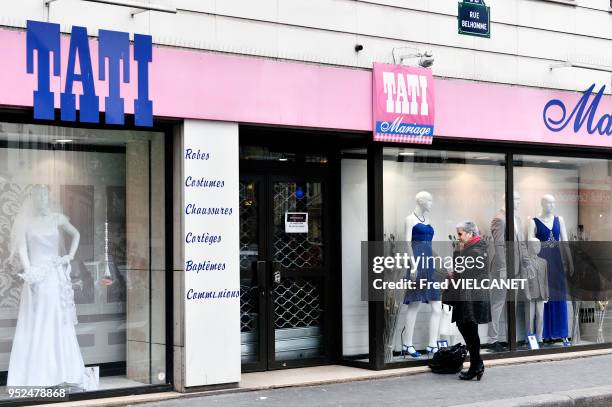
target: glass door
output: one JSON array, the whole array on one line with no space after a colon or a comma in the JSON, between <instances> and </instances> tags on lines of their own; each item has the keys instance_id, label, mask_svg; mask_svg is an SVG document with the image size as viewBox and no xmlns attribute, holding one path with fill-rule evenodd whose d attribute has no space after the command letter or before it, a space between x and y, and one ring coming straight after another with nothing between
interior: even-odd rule
<instances>
[{"instance_id":1,"label":"glass door","mask_svg":"<svg viewBox=\"0 0 612 407\"><path fill-rule=\"evenodd\" d=\"M263 245L265 241L265 214L262 202L264 182L261 176L248 176L240 179L239 192L240 252L240 279L241 301L240 307L241 317L241 358L244 371L265 370L267 366L267 349L266 345L267 321L266 302L267 290L265 253Z\"/></svg>"},{"instance_id":2,"label":"glass door","mask_svg":"<svg viewBox=\"0 0 612 407\"><path fill-rule=\"evenodd\" d=\"M325 176L320 174L303 174L281 175L269 173L242 175L240 186L240 239L241 291L241 336L243 371L263 370L319 364L329 359L331 344L327 319L329 312L330 293L329 258L327 237L328 227Z\"/></svg>"},{"instance_id":3,"label":"glass door","mask_svg":"<svg viewBox=\"0 0 612 407\"><path fill-rule=\"evenodd\" d=\"M269 349L273 356L273 365L283 367L302 362L323 357L325 353L325 332L324 321L325 305L326 247L324 237L325 228L324 209L324 185L322 180L310 177L275 177L271 179L272 207L272 218L269 230L270 252L272 278L270 292L270 302L271 312Z\"/></svg>"}]
</instances>

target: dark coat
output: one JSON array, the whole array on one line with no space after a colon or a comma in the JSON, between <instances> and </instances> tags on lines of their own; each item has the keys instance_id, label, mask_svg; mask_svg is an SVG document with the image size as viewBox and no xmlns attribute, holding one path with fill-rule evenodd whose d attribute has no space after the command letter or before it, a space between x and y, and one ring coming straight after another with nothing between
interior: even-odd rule
<instances>
[{"instance_id":1,"label":"dark coat","mask_svg":"<svg viewBox=\"0 0 612 407\"><path fill-rule=\"evenodd\" d=\"M452 322L474 322L478 324L483 324L491 321L491 317L489 297L489 291L480 289L464 289L458 288L454 294ZM482 239L480 241L466 248L460 252L456 251L454 254L456 265L458 257L471 257L475 259L481 255L484 259L484 266L480 267L475 264L470 267L466 267L462 273L454 272L454 280L468 279L481 280L489 277L487 250L487 245Z\"/></svg>"}]
</instances>

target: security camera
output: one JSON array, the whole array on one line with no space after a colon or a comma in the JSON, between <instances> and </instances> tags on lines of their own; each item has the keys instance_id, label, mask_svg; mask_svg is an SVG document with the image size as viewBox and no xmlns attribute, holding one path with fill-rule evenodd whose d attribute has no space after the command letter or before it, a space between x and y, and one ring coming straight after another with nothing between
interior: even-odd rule
<instances>
[{"instance_id":1,"label":"security camera","mask_svg":"<svg viewBox=\"0 0 612 407\"><path fill-rule=\"evenodd\" d=\"M420 56L418 62L419 66L426 68L427 68L432 66L434 62L433 53L430 51L424 51Z\"/></svg>"}]
</instances>

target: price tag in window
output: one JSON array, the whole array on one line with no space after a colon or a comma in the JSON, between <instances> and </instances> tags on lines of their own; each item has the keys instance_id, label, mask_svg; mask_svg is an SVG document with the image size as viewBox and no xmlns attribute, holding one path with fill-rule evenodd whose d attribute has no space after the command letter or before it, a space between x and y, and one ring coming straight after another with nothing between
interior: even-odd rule
<instances>
[{"instance_id":1,"label":"price tag in window","mask_svg":"<svg viewBox=\"0 0 612 407\"><path fill-rule=\"evenodd\" d=\"M308 233L308 213L286 212L285 215L285 233Z\"/></svg>"},{"instance_id":2,"label":"price tag in window","mask_svg":"<svg viewBox=\"0 0 612 407\"><path fill-rule=\"evenodd\" d=\"M536 350L540 349L539 344L535 335L528 335L527 337L529 346L532 350Z\"/></svg>"}]
</instances>

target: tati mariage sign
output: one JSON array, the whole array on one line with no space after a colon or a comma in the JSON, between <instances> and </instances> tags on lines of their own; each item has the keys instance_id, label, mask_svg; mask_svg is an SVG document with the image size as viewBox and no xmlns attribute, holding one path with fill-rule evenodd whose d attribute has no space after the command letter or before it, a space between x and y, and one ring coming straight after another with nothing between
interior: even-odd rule
<instances>
[{"instance_id":1,"label":"tati mariage sign","mask_svg":"<svg viewBox=\"0 0 612 407\"><path fill-rule=\"evenodd\" d=\"M373 71L373 119L374 141L427 144L431 144L433 139L435 110L434 105L434 86L431 70L425 68L386 64L374 64Z\"/></svg>"}]
</instances>

